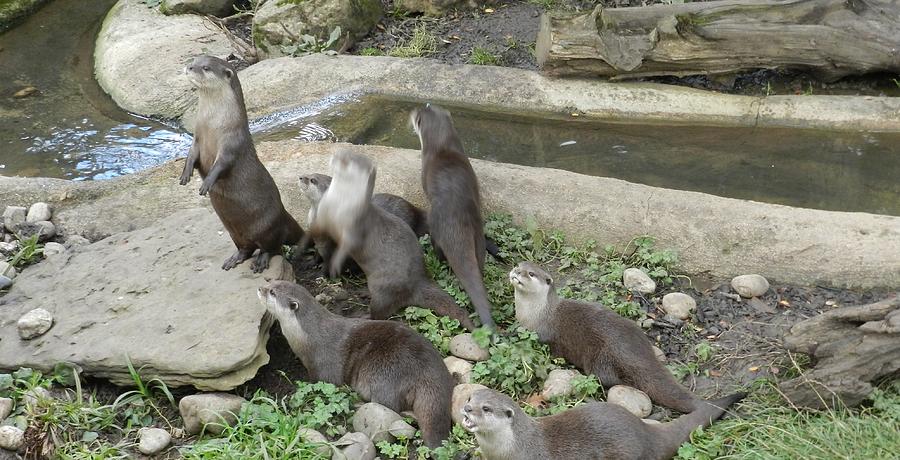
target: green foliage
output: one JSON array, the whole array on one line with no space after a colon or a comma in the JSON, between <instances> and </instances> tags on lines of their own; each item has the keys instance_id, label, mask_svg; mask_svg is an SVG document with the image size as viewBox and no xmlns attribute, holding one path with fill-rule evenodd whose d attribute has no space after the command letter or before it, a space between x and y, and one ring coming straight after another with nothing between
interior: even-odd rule
<instances>
[{"instance_id":1,"label":"green foliage","mask_svg":"<svg viewBox=\"0 0 900 460\"><path fill-rule=\"evenodd\" d=\"M382 56L385 54L381 49L374 47L368 47L359 51L359 55L366 56Z\"/></svg>"},{"instance_id":2,"label":"green foliage","mask_svg":"<svg viewBox=\"0 0 900 460\"><path fill-rule=\"evenodd\" d=\"M437 316L430 310L417 307L408 307L402 314L404 321L412 328L429 340L442 354L446 355L449 351L449 344L452 337L466 331L460 325L458 321L445 316Z\"/></svg>"},{"instance_id":3,"label":"green foliage","mask_svg":"<svg viewBox=\"0 0 900 460\"><path fill-rule=\"evenodd\" d=\"M409 454L410 440L400 437L393 443L386 441L381 441L376 445L382 458L399 459L405 459L409 458Z\"/></svg>"},{"instance_id":4,"label":"green foliage","mask_svg":"<svg viewBox=\"0 0 900 460\"><path fill-rule=\"evenodd\" d=\"M293 44L281 45L281 51L285 54L291 56L300 56L308 54L323 52L327 54L337 54L332 48L342 36L342 31L340 26L336 26L329 35L328 39L323 41L311 35L305 34L294 40Z\"/></svg>"},{"instance_id":5,"label":"green foliage","mask_svg":"<svg viewBox=\"0 0 900 460\"><path fill-rule=\"evenodd\" d=\"M495 55L485 48L479 47L474 47L471 52L468 62L471 64L480 65L500 65L500 57Z\"/></svg>"},{"instance_id":6,"label":"green foliage","mask_svg":"<svg viewBox=\"0 0 900 460\"><path fill-rule=\"evenodd\" d=\"M16 254L7 261L11 265L15 267L23 267L35 263L41 259L43 252L43 245L38 242L39 235L35 235L24 239L19 239L20 249Z\"/></svg>"},{"instance_id":7,"label":"green foliage","mask_svg":"<svg viewBox=\"0 0 900 460\"><path fill-rule=\"evenodd\" d=\"M296 415L299 425L318 430L323 430L328 435L339 435L345 432L346 423L352 412L353 404L359 397L347 387L338 387L332 384L324 382L309 383L305 382L297 382L298 389L291 397L288 403L289 408L298 411Z\"/></svg>"},{"instance_id":8,"label":"green foliage","mask_svg":"<svg viewBox=\"0 0 900 460\"><path fill-rule=\"evenodd\" d=\"M550 370L564 363L561 359L551 357L548 346L539 342L535 332L519 327L510 337L500 338L489 348L490 358L486 361L479 362L475 364L472 375L474 381L498 390L515 398L521 397L539 391Z\"/></svg>"},{"instance_id":9,"label":"green foliage","mask_svg":"<svg viewBox=\"0 0 900 460\"><path fill-rule=\"evenodd\" d=\"M388 54L395 57L404 57L408 58L415 57L423 57L437 52L437 39L434 34L427 30L423 24L420 24L415 27L412 37L402 42L390 50Z\"/></svg>"},{"instance_id":10,"label":"green foliage","mask_svg":"<svg viewBox=\"0 0 900 460\"><path fill-rule=\"evenodd\" d=\"M431 459L438 460L454 460L460 457L461 453L474 451L476 446L475 440L473 435L457 424L453 424L449 438L443 442L441 446L434 449L430 449L424 446L417 448L417 460Z\"/></svg>"},{"instance_id":11,"label":"green foliage","mask_svg":"<svg viewBox=\"0 0 900 460\"><path fill-rule=\"evenodd\" d=\"M523 409L532 416L543 416L556 414L577 406L589 399L595 399L599 396L602 396L602 387L598 379L593 375L582 375L572 380L573 390L572 394L564 397L560 397L552 399L547 407L536 409L529 405L525 405Z\"/></svg>"}]
</instances>

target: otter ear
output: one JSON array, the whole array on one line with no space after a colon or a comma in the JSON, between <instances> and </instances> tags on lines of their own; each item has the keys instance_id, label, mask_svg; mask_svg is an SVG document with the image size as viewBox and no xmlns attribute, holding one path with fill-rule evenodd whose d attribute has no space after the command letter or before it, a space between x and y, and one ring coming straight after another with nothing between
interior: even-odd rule
<instances>
[{"instance_id":1,"label":"otter ear","mask_svg":"<svg viewBox=\"0 0 900 460\"><path fill-rule=\"evenodd\" d=\"M514 414L513 410L509 408L505 408L503 414L508 418L512 418Z\"/></svg>"},{"instance_id":2,"label":"otter ear","mask_svg":"<svg viewBox=\"0 0 900 460\"><path fill-rule=\"evenodd\" d=\"M299 303L296 301L290 301L289 306L289 308L293 311L297 311L299 308Z\"/></svg>"},{"instance_id":3,"label":"otter ear","mask_svg":"<svg viewBox=\"0 0 900 460\"><path fill-rule=\"evenodd\" d=\"M230 79L234 76L234 72L230 69L227 69L227 67L224 71L225 76L229 79Z\"/></svg>"},{"instance_id":4,"label":"otter ear","mask_svg":"<svg viewBox=\"0 0 900 460\"><path fill-rule=\"evenodd\" d=\"M548 285L552 285L553 281L552 277L548 276L547 276L545 281Z\"/></svg>"}]
</instances>

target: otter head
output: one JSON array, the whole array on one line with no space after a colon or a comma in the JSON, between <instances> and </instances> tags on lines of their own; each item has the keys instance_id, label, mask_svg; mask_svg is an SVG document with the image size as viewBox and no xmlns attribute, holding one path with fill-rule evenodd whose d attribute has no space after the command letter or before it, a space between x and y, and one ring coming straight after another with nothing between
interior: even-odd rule
<instances>
[{"instance_id":1,"label":"otter head","mask_svg":"<svg viewBox=\"0 0 900 460\"><path fill-rule=\"evenodd\" d=\"M320 201L325 192L328 188L331 181L331 176L315 173L314 174L300 175L298 183L300 188L304 195L309 199L311 203L316 204Z\"/></svg>"},{"instance_id":2,"label":"otter head","mask_svg":"<svg viewBox=\"0 0 900 460\"><path fill-rule=\"evenodd\" d=\"M206 55L201 55L194 58L192 62L185 68L185 73L188 79L195 87L206 90L219 90L233 87L233 81L237 78L236 73L232 66L224 60L214 57Z\"/></svg>"},{"instance_id":3,"label":"otter head","mask_svg":"<svg viewBox=\"0 0 900 460\"><path fill-rule=\"evenodd\" d=\"M291 282L277 280L269 283L265 286L258 288L258 297L272 315L278 320L285 335L292 334L306 335L302 331L303 319L323 308L317 303L315 299L306 289L299 285Z\"/></svg>"},{"instance_id":4,"label":"otter head","mask_svg":"<svg viewBox=\"0 0 900 460\"><path fill-rule=\"evenodd\" d=\"M499 448L514 441L514 435L513 426L519 418L528 417L511 398L494 390L488 389L482 389L473 393L462 409L462 424L465 429L473 433L479 439L482 449Z\"/></svg>"},{"instance_id":5,"label":"otter head","mask_svg":"<svg viewBox=\"0 0 900 460\"><path fill-rule=\"evenodd\" d=\"M330 166L334 178L354 180L368 180L368 176L373 175L375 170L375 165L370 159L363 155L347 150L339 150L332 155L330 162Z\"/></svg>"},{"instance_id":6,"label":"otter head","mask_svg":"<svg viewBox=\"0 0 900 460\"><path fill-rule=\"evenodd\" d=\"M423 107L415 109L410 113L410 122L420 141L421 148L425 151L444 148L450 148L462 153L463 149L456 131L450 113L446 110L430 103Z\"/></svg>"},{"instance_id":7,"label":"otter head","mask_svg":"<svg viewBox=\"0 0 900 460\"><path fill-rule=\"evenodd\" d=\"M509 280L514 287L517 294L523 294L529 297L537 297L542 299L546 299L549 293L554 287L552 278L549 274L536 264L529 262L520 262L509 274Z\"/></svg>"}]
</instances>

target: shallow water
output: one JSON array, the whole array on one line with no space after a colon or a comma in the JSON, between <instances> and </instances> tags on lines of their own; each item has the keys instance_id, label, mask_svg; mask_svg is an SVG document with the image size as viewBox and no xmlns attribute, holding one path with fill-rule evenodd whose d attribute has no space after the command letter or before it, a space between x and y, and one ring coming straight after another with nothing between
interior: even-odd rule
<instances>
[{"instance_id":1,"label":"shallow water","mask_svg":"<svg viewBox=\"0 0 900 460\"><path fill-rule=\"evenodd\" d=\"M469 156L493 161L562 169L590 175L619 178L630 182L675 189L703 192L721 196L818 209L900 215L900 134L836 132L818 130L733 128L697 126L642 125L588 121L562 116L494 113L469 108L448 106ZM257 134L258 140L298 137L298 131L310 132L309 124L332 131L337 139L359 144L372 144L418 149L418 139L408 125L408 112L421 102L389 100L374 96L365 96L343 104L323 109L314 116L282 121L282 125Z\"/></svg>"},{"instance_id":2,"label":"shallow water","mask_svg":"<svg viewBox=\"0 0 900 460\"><path fill-rule=\"evenodd\" d=\"M190 136L161 123L131 115L121 110L101 89L93 77L93 54L94 40L103 17L116 0L53 0L21 24L0 36L0 174L78 179L104 179L148 168L175 157L185 155L191 141ZM29 86L37 88L36 93L24 98L14 98L15 93Z\"/></svg>"}]
</instances>

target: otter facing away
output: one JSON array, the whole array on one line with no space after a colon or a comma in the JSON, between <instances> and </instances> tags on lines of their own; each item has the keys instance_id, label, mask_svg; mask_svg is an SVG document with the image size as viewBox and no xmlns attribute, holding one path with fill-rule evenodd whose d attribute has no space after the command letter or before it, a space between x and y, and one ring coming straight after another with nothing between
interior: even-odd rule
<instances>
[{"instance_id":1,"label":"otter facing away","mask_svg":"<svg viewBox=\"0 0 900 460\"><path fill-rule=\"evenodd\" d=\"M241 86L235 71L227 62L211 56L197 56L185 70L187 77L198 90L199 100L194 137L180 180L181 186L188 183L195 167L203 179L199 192L202 196L208 193L212 205L238 250L223 263L222 269L228 270L248 259L258 250L258 254L251 264L253 272L261 272L267 268L271 255L280 253L283 244L295 244L303 237L303 231L294 218L285 210L276 184L257 156L249 129Z\"/></svg>"},{"instance_id":2,"label":"otter facing away","mask_svg":"<svg viewBox=\"0 0 900 460\"><path fill-rule=\"evenodd\" d=\"M475 435L485 460L549 460L553 459L638 460L665 460L673 458L680 445L687 440L694 429L707 426L722 415L729 406L743 398L744 394L736 394L710 402L701 402L696 411L670 422L656 425L647 424L624 408L614 404L596 402L586 403L558 414L536 418L530 417L509 397L491 389L482 389L474 392L462 410L464 427Z\"/></svg>"},{"instance_id":3,"label":"otter facing away","mask_svg":"<svg viewBox=\"0 0 900 460\"><path fill-rule=\"evenodd\" d=\"M419 424L426 445L432 448L439 446L448 435L451 427L450 410L453 380L440 355L430 342L404 324L393 321L381 321L347 318L332 313L316 302L307 290L296 284L284 281L274 281L265 287L259 288L258 296L277 320L291 348L309 372L310 378L338 385L349 384L363 399L381 404L397 412L411 409Z\"/></svg>"},{"instance_id":4,"label":"otter facing away","mask_svg":"<svg viewBox=\"0 0 900 460\"><path fill-rule=\"evenodd\" d=\"M522 262L510 272L509 278L515 289L515 317L523 327L536 331L540 340L549 344L553 354L560 356L584 371L595 375L606 389L619 384L625 384L643 391L656 403L683 413L692 412L702 400L696 397L677 382L665 366L656 358L649 340L637 325L598 304L559 298L550 275L537 265L529 262Z\"/></svg>"}]
</instances>

